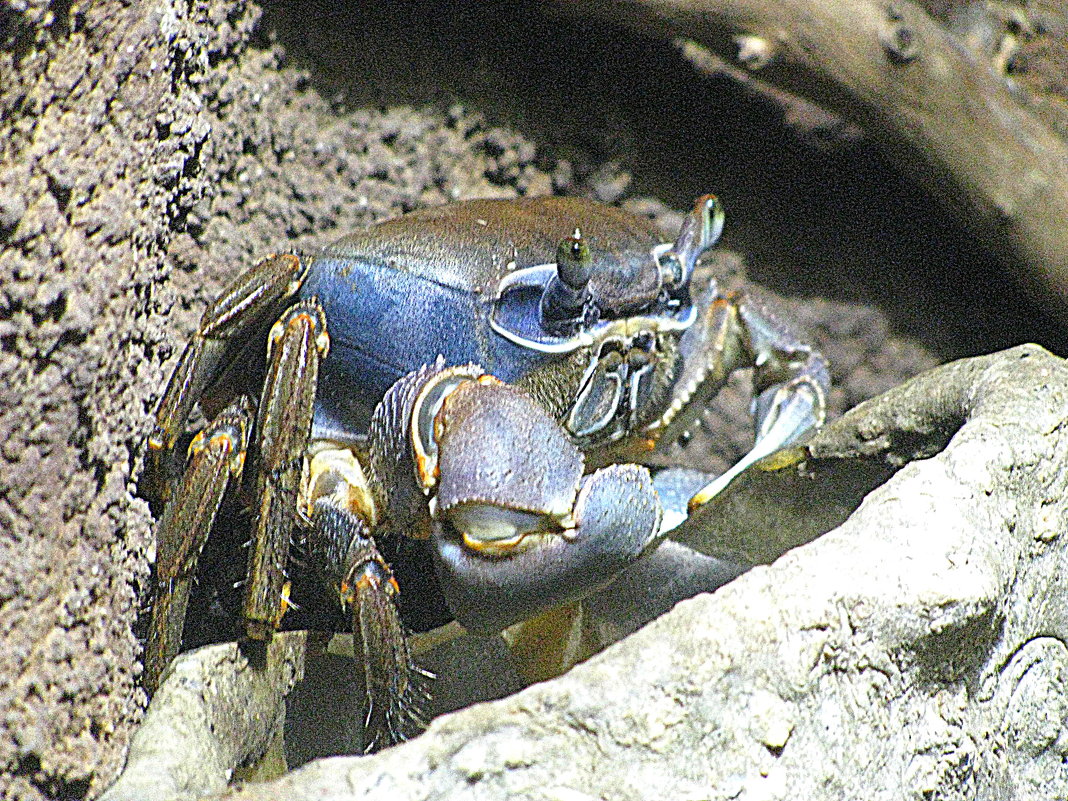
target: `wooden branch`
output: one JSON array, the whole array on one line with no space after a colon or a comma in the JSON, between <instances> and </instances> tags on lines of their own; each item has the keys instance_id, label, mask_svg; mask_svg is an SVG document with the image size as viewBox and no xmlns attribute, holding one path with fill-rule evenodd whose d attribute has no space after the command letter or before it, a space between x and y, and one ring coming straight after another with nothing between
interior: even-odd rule
<instances>
[{"instance_id":1,"label":"wooden branch","mask_svg":"<svg viewBox=\"0 0 1068 801\"><path fill-rule=\"evenodd\" d=\"M585 10L699 43L724 59L758 72L761 79L812 100L858 123L883 144L902 169L915 174L961 214L976 236L1005 266L1020 271L1023 285L1042 296L1048 294L1061 313L1068 313L1068 144L1023 106L1004 81L914 3L823 0L600 0L582 4Z\"/></svg>"}]
</instances>

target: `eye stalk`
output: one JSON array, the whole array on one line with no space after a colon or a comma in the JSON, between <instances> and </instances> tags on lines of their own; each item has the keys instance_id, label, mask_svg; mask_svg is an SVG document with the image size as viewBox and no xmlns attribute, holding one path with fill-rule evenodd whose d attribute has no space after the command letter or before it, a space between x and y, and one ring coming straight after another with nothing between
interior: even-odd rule
<instances>
[{"instance_id":1,"label":"eye stalk","mask_svg":"<svg viewBox=\"0 0 1068 801\"><path fill-rule=\"evenodd\" d=\"M671 244L660 245L653 249L653 255L659 267L663 286L670 290L677 289L688 283L700 256L718 240L722 232L725 216L722 202L714 195L708 194L697 199L694 208L684 219L675 242Z\"/></svg>"},{"instance_id":2,"label":"eye stalk","mask_svg":"<svg viewBox=\"0 0 1068 801\"><path fill-rule=\"evenodd\" d=\"M575 292L584 290L590 279L592 272L592 257L588 246L583 237L580 229L576 227L572 236L563 239L557 247L557 272L562 282Z\"/></svg>"},{"instance_id":3,"label":"eye stalk","mask_svg":"<svg viewBox=\"0 0 1068 801\"><path fill-rule=\"evenodd\" d=\"M556 259L556 273L547 284L543 293L540 306L542 319L549 330L565 327L581 318L589 294L587 288L592 274L593 262L589 247L577 226L572 235L561 240L557 248Z\"/></svg>"}]
</instances>

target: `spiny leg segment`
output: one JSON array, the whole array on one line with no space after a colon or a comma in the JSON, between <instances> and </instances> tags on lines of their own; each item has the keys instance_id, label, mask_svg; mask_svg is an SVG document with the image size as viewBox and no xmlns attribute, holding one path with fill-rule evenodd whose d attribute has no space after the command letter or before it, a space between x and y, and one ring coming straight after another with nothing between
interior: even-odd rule
<instances>
[{"instance_id":1,"label":"spiny leg segment","mask_svg":"<svg viewBox=\"0 0 1068 801\"><path fill-rule=\"evenodd\" d=\"M285 571L298 501L302 468L311 428L320 361L327 355L329 347L325 316L318 301L313 298L290 307L271 330L268 352L269 366L257 417L258 455L256 493L258 512L255 519L242 612L248 637L253 640L268 641L276 629L285 610Z\"/></svg>"},{"instance_id":2,"label":"spiny leg segment","mask_svg":"<svg viewBox=\"0 0 1068 801\"><path fill-rule=\"evenodd\" d=\"M428 685L432 675L420 669L413 661L398 606L399 589L390 568L369 533L377 515L362 468L350 450L333 448L319 451L310 461L308 495L302 500L308 507L311 525L305 545L350 616L356 654L363 667L366 710L365 717L365 752L410 738L426 727L426 708L429 701Z\"/></svg>"},{"instance_id":3,"label":"spiny leg segment","mask_svg":"<svg viewBox=\"0 0 1068 801\"><path fill-rule=\"evenodd\" d=\"M305 270L297 256L288 254L270 256L239 276L204 312L198 330L185 348L174 370L156 412L155 424L148 441L150 451L156 455L172 447L182 432L194 405L240 346L249 331L269 319L269 315L277 310L279 302L295 293L303 280Z\"/></svg>"},{"instance_id":4,"label":"spiny leg segment","mask_svg":"<svg viewBox=\"0 0 1068 801\"><path fill-rule=\"evenodd\" d=\"M252 403L242 395L195 437L189 448L189 462L178 494L167 507L157 532L156 584L149 632L145 652L144 683L149 692L155 693L163 673L180 649L187 604L198 558L210 532L220 505L231 481L239 483L244 465L253 412Z\"/></svg>"},{"instance_id":5,"label":"spiny leg segment","mask_svg":"<svg viewBox=\"0 0 1068 801\"><path fill-rule=\"evenodd\" d=\"M391 570L378 551L363 522L353 514L323 499L317 502L312 522L317 537L331 542L345 550L341 560L333 563L341 568L336 575L335 588L342 603L350 613L356 656L363 665L366 703L365 726L365 752L407 739L426 727L425 708L429 699L427 682L431 676L418 668L412 659L398 607L399 590Z\"/></svg>"},{"instance_id":6,"label":"spiny leg segment","mask_svg":"<svg viewBox=\"0 0 1068 801\"><path fill-rule=\"evenodd\" d=\"M181 355L158 406L150 439L148 474L157 481L156 488L168 503L158 529L156 592L145 655L147 688L154 692L162 674L179 649L191 582L199 555L229 483L240 478L252 430L253 409L248 399L241 399L226 410L193 441L185 474L174 490L166 485L162 457L171 450L184 430L193 407L219 378L225 367L246 346L249 336L262 329L301 285L307 269L295 255L277 255L266 258L236 278L205 311L197 331Z\"/></svg>"},{"instance_id":7,"label":"spiny leg segment","mask_svg":"<svg viewBox=\"0 0 1068 801\"><path fill-rule=\"evenodd\" d=\"M193 441L184 477L168 503L159 530L156 597L146 649L146 685L152 692L179 649L187 604L197 560L229 484L240 479L247 449L254 457L256 510L242 614L249 639L269 640L285 611L285 576L290 541L298 516L310 527L308 545L328 573L342 604L348 609L365 673L367 751L412 736L424 727L428 677L412 661L397 604L398 585L370 535L375 513L366 481L351 451L332 451L325 470L314 457L312 473L326 479L331 491L301 499L301 479L309 439L320 365L329 348L327 322L319 302L313 298L286 308L271 329L268 341L268 369L256 415L253 442L253 405L244 397L229 407ZM149 446L158 471L159 457L175 445L196 402L210 389L253 334L262 329L299 288L306 270L296 256L273 256L238 277L205 312L198 330L182 355L159 406Z\"/></svg>"}]
</instances>

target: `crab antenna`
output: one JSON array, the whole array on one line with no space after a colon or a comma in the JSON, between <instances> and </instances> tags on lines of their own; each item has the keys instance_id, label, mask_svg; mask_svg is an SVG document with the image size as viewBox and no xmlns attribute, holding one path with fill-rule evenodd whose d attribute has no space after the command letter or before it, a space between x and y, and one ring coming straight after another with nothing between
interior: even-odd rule
<instances>
[{"instance_id":1,"label":"crab antenna","mask_svg":"<svg viewBox=\"0 0 1068 801\"><path fill-rule=\"evenodd\" d=\"M714 245L722 233L725 217L723 205L715 195L707 194L697 199L693 210L684 219L675 242L663 254L660 258L675 260L681 269L681 275L676 276L675 285L682 285L689 281L698 260L703 253Z\"/></svg>"}]
</instances>

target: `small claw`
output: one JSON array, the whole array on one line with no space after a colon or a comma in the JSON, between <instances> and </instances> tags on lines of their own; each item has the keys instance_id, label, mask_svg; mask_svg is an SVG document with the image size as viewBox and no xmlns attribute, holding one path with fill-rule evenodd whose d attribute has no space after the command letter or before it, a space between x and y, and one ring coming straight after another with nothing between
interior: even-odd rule
<instances>
[{"instance_id":1,"label":"small claw","mask_svg":"<svg viewBox=\"0 0 1068 801\"><path fill-rule=\"evenodd\" d=\"M711 481L711 474L691 468L670 467L658 471L654 477L654 486L663 508L660 531L663 536L685 523L689 515L689 504L694 495L700 492Z\"/></svg>"},{"instance_id":2,"label":"small claw","mask_svg":"<svg viewBox=\"0 0 1068 801\"><path fill-rule=\"evenodd\" d=\"M690 514L724 490L733 479L756 462L779 450L796 443L823 424L825 409L825 397L823 387L809 376L802 375L782 385L769 388L758 397L755 403L756 418L759 422L758 438L753 448L728 470L707 484L691 498L689 505Z\"/></svg>"},{"instance_id":3,"label":"small claw","mask_svg":"<svg viewBox=\"0 0 1068 801\"><path fill-rule=\"evenodd\" d=\"M510 555L489 557L466 546L462 535L447 525L436 526L434 542L438 572L446 599L457 620L471 632L497 632L512 624L584 596L613 578L618 572L641 556L659 532L662 510L647 469L633 465L611 465L582 479L573 511L574 527L566 530L528 535L520 539Z\"/></svg>"},{"instance_id":4,"label":"small claw","mask_svg":"<svg viewBox=\"0 0 1068 801\"><path fill-rule=\"evenodd\" d=\"M726 472L700 490L691 500L689 507L691 512L719 494L735 478L756 462L783 448L796 443L823 424L830 378L826 361L818 351L801 341L760 297L751 293L735 293L726 300L734 307L749 350L754 368L753 381L758 394L752 406L756 425L756 440L753 449Z\"/></svg>"}]
</instances>

